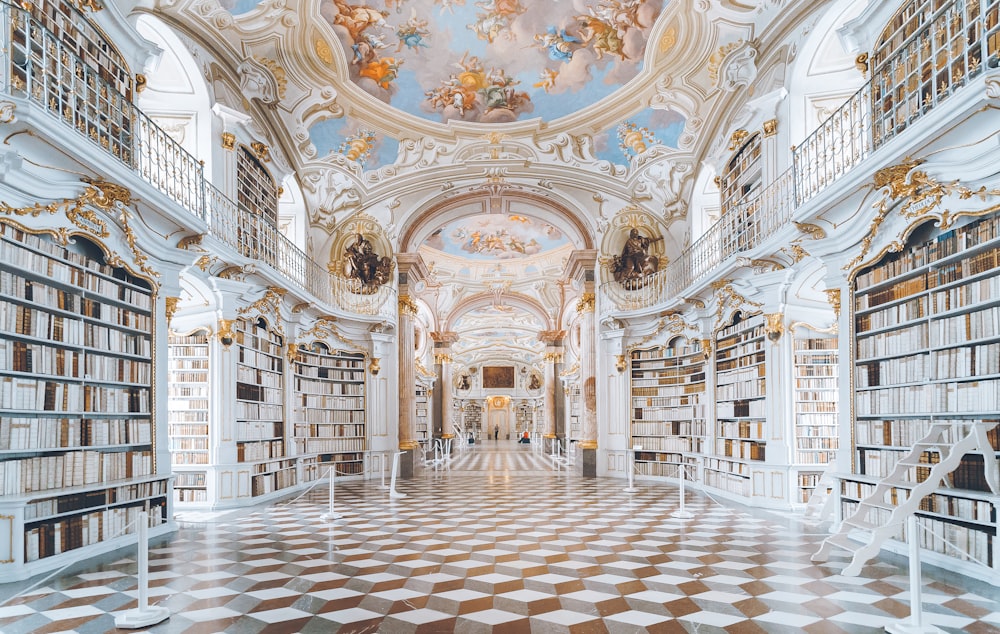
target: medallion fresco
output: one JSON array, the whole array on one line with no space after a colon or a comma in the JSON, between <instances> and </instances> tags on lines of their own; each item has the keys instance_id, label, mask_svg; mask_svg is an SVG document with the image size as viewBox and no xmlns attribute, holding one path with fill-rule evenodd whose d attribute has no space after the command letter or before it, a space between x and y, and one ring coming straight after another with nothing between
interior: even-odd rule
<instances>
[{"instance_id":1,"label":"medallion fresco","mask_svg":"<svg viewBox=\"0 0 1000 634\"><path fill-rule=\"evenodd\" d=\"M529 216L513 214L483 214L464 217L446 224L433 232L424 242L426 246L449 254L476 260L487 260L496 259L507 260L531 257L559 248L570 242L557 227Z\"/></svg>"},{"instance_id":2,"label":"medallion fresco","mask_svg":"<svg viewBox=\"0 0 1000 634\"><path fill-rule=\"evenodd\" d=\"M651 31L667 0L387 0L350 3L346 0L322 0L319 13L337 33L349 62L351 78L360 88L398 109L435 121L459 120L498 124L537 116L547 121L571 114L609 95L638 75ZM256 0L223 0L234 15L251 11L260 3Z\"/></svg>"}]
</instances>

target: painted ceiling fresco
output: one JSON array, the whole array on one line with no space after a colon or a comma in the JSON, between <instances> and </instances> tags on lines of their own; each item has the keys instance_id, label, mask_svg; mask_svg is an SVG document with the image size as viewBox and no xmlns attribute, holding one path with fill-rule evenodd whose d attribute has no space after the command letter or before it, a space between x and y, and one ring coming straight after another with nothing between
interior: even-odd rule
<instances>
[{"instance_id":1,"label":"painted ceiling fresco","mask_svg":"<svg viewBox=\"0 0 1000 634\"><path fill-rule=\"evenodd\" d=\"M328 119L312 125L309 129L310 140L316 148L318 158L332 153L341 154L358 163L363 169L374 170L381 166L392 164L396 160L399 144L397 140L379 134L349 116L342 119Z\"/></svg>"},{"instance_id":2,"label":"painted ceiling fresco","mask_svg":"<svg viewBox=\"0 0 1000 634\"><path fill-rule=\"evenodd\" d=\"M538 340L537 333L544 327L537 317L520 308L505 305L500 302L495 305L476 309L465 314L456 323L454 329L460 336L460 340L452 346L457 355L476 349L516 347L530 349L541 349L545 346Z\"/></svg>"},{"instance_id":3,"label":"painted ceiling fresco","mask_svg":"<svg viewBox=\"0 0 1000 634\"><path fill-rule=\"evenodd\" d=\"M448 254L476 260L517 259L539 255L567 245L569 241L558 228L529 216L512 214L481 214L457 219L437 229L422 244Z\"/></svg>"},{"instance_id":4,"label":"painted ceiling fresco","mask_svg":"<svg viewBox=\"0 0 1000 634\"><path fill-rule=\"evenodd\" d=\"M322 0L320 14L338 34L349 62L351 78L360 88L396 108L435 121L460 120L499 124L537 116L547 121L573 113L604 98L635 77L639 72L650 32L666 0L373 0L351 3L346 0ZM232 14L246 13L259 5L259 0L229 0Z\"/></svg>"}]
</instances>

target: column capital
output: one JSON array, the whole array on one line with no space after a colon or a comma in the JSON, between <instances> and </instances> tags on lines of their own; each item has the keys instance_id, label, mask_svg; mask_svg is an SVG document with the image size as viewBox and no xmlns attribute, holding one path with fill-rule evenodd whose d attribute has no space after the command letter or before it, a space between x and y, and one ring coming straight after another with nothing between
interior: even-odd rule
<instances>
[{"instance_id":1,"label":"column capital","mask_svg":"<svg viewBox=\"0 0 1000 634\"><path fill-rule=\"evenodd\" d=\"M434 331L429 333L430 337L436 343L435 347L440 348L448 347L459 340L459 333L452 331Z\"/></svg>"},{"instance_id":2,"label":"column capital","mask_svg":"<svg viewBox=\"0 0 1000 634\"><path fill-rule=\"evenodd\" d=\"M596 297L594 293L590 292L585 292L577 302L576 307L577 312L581 314L586 313L594 313L596 306Z\"/></svg>"},{"instance_id":3,"label":"column capital","mask_svg":"<svg viewBox=\"0 0 1000 634\"><path fill-rule=\"evenodd\" d=\"M435 364L439 364L443 365L452 363L453 359L449 353L444 351L434 352L434 360Z\"/></svg>"},{"instance_id":4,"label":"column capital","mask_svg":"<svg viewBox=\"0 0 1000 634\"><path fill-rule=\"evenodd\" d=\"M418 306L409 294L401 294L398 299L398 307L400 315L415 316L418 311Z\"/></svg>"},{"instance_id":5,"label":"column capital","mask_svg":"<svg viewBox=\"0 0 1000 634\"><path fill-rule=\"evenodd\" d=\"M567 334L565 330L548 330L544 331L540 331L538 335L539 340L549 346L559 346Z\"/></svg>"},{"instance_id":6,"label":"column capital","mask_svg":"<svg viewBox=\"0 0 1000 634\"><path fill-rule=\"evenodd\" d=\"M400 279L400 286L411 285L419 281L428 279L430 276L430 272L423 259L419 253L397 253L396 260L399 274L405 277L405 281Z\"/></svg>"}]
</instances>

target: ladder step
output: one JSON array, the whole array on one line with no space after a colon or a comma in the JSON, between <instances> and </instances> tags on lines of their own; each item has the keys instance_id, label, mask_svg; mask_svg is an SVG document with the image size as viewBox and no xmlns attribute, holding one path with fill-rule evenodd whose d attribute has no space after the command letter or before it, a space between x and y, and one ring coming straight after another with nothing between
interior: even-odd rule
<instances>
[{"instance_id":1,"label":"ladder step","mask_svg":"<svg viewBox=\"0 0 1000 634\"><path fill-rule=\"evenodd\" d=\"M870 532L872 532L881 526L880 524L875 524L859 518L852 518L844 520L844 524L852 527Z\"/></svg>"},{"instance_id":2,"label":"ladder step","mask_svg":"<svg viewBox=\"0 0 1000 634\"><path fill-rule=\"evenodd\" d=\"M849 539L846 533L839 533L826 539L827 544L849 552L854 552L859 546L857 543Z\"/></svg>"}]
</instances>

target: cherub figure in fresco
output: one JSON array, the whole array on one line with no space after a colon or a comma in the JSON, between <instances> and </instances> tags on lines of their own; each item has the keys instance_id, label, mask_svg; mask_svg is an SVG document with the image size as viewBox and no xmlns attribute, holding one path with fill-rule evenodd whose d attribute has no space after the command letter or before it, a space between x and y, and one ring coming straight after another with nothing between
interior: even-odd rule
<instances>
[{"instance_id":1,"label":"cherub figure in fresco","mask_svg":"<svg viewBox=\"0 0 1000 634\"><path fill-rule=\"evenodd\" d=\"M589 7L590 15L578 15L573 18L580 22L580 31L583 46L593 46L597 59L602 59L605 53L619 56L623 60L627 59L621 34L613 25L594 14L594 9Z\"/></svg>"},{"instance_id":2,"label":"cherub figure in fresco","mask_svg":"<svg viewBox=\"0 0 1000 634\"><path fill-rule=\"evenodd\" d=\"M453 6L465 6L465 0L435 0L435 4L441 5L440 13L443 15L447 10L449 14L454 14Z\"/></svg>"},{"instance_id":3,"label":"cherub figure in fresco","mask_svg":"<svg viewBox=\"0 0 1000 634\"><path fill-rule=\"evenodd\" d=\"M396 34L399 39L399 44L397 48L397 52L401 51L404 46L411 50L418 49L421 47L427 48L428 44L423 39L431 34L427 28L429 20L417 18L416 9L412 9L410 18L402 25L397 28Z\"/></svg>"},{"instance_id":4,"label":"cherub figure in fresco","mask_svg":"<svg viewBox=\"0 0 1000 634\"><path fill-rule=\"evenodd\" d=\"M567 63L571 61L574 52L581 42L579 39L569 35L564 28L559 30L554 26L549 26L545 34L535 34L534 39L543 48L547 50L549 58L555 61L563 62Z\"/></svg>"},{"instance_id":5,"label":"cherub figure in fresco","mask_svg":"<svg viewBox=\"0 0 1000 634\"><path fill-rule=\"evenodd\" d=\"M557 77L559 73L558 69L554 70L546 68L543 68L539 75L540 81L533 84L533 87L538 88L542 88L548 94L555 86Z\"/></svg>"},{"instance_id":6,"label":"cherub figure in fresco","mask_svg":"<svg viewBox=\"0 0 1000 634\"><path fill-rule=\"evenodd\" d=\"M364 67L376 60L380 49L388 48L388 44L384 42L384 37L370 33L365 33L359 41L352 45L354 56L352 63Z\"/></svg>"},{"instance_id":7,"label":"cherub figure in fresco","mask_svg":"<svg viewBox=\"0 0 1000 634\"><path fill-rule=\"evenodd\" d=\"M639 10L646 0L602 0L595 11L591 7L591 12L597 17L617 30L619 36L623 37L631 28L646 28L639 22L638 15Z\"/></svg>"},{"instance_id":8,"label":"cherub figure in fresco","mask_svg":"<svg viewBox=\"0 0 1000 634\"><path fill-rule=\"evenodd\" d=\"M378 59L364 66L359 73L360 77L364 77L374 80L382 89L388 89L391 83L398 75L398 70L403 61L392 57Z\"/></svg>"},{"instance_id":9,"label":"cherub figure in fresco","mask_svg":"<svg viewBox=\"0 0 1000 634\"><path fill-rule=\"evenodd\" d=\"M484 14L480 13L473 24L468 25L468 28L474 32L479 39L492 43L496 40L500 33L509 27L509 23L506 17L496 14L488 13Z\"/></svg>"},{"instance_id":10,"label":"cherub figure in fresco","mask_svg":"<svg viewBox=\"0 0 1000 634\"><path fill-rule=\"evenodd\" d=\"M333 19L334 24L344 27L353 42L359 42L364 31L370 27L390 28L385 19L389 15L388 11L374 9L365 5L350 5L344 0L332 0L339 11Z\"/></svg>"}]
</instances>

